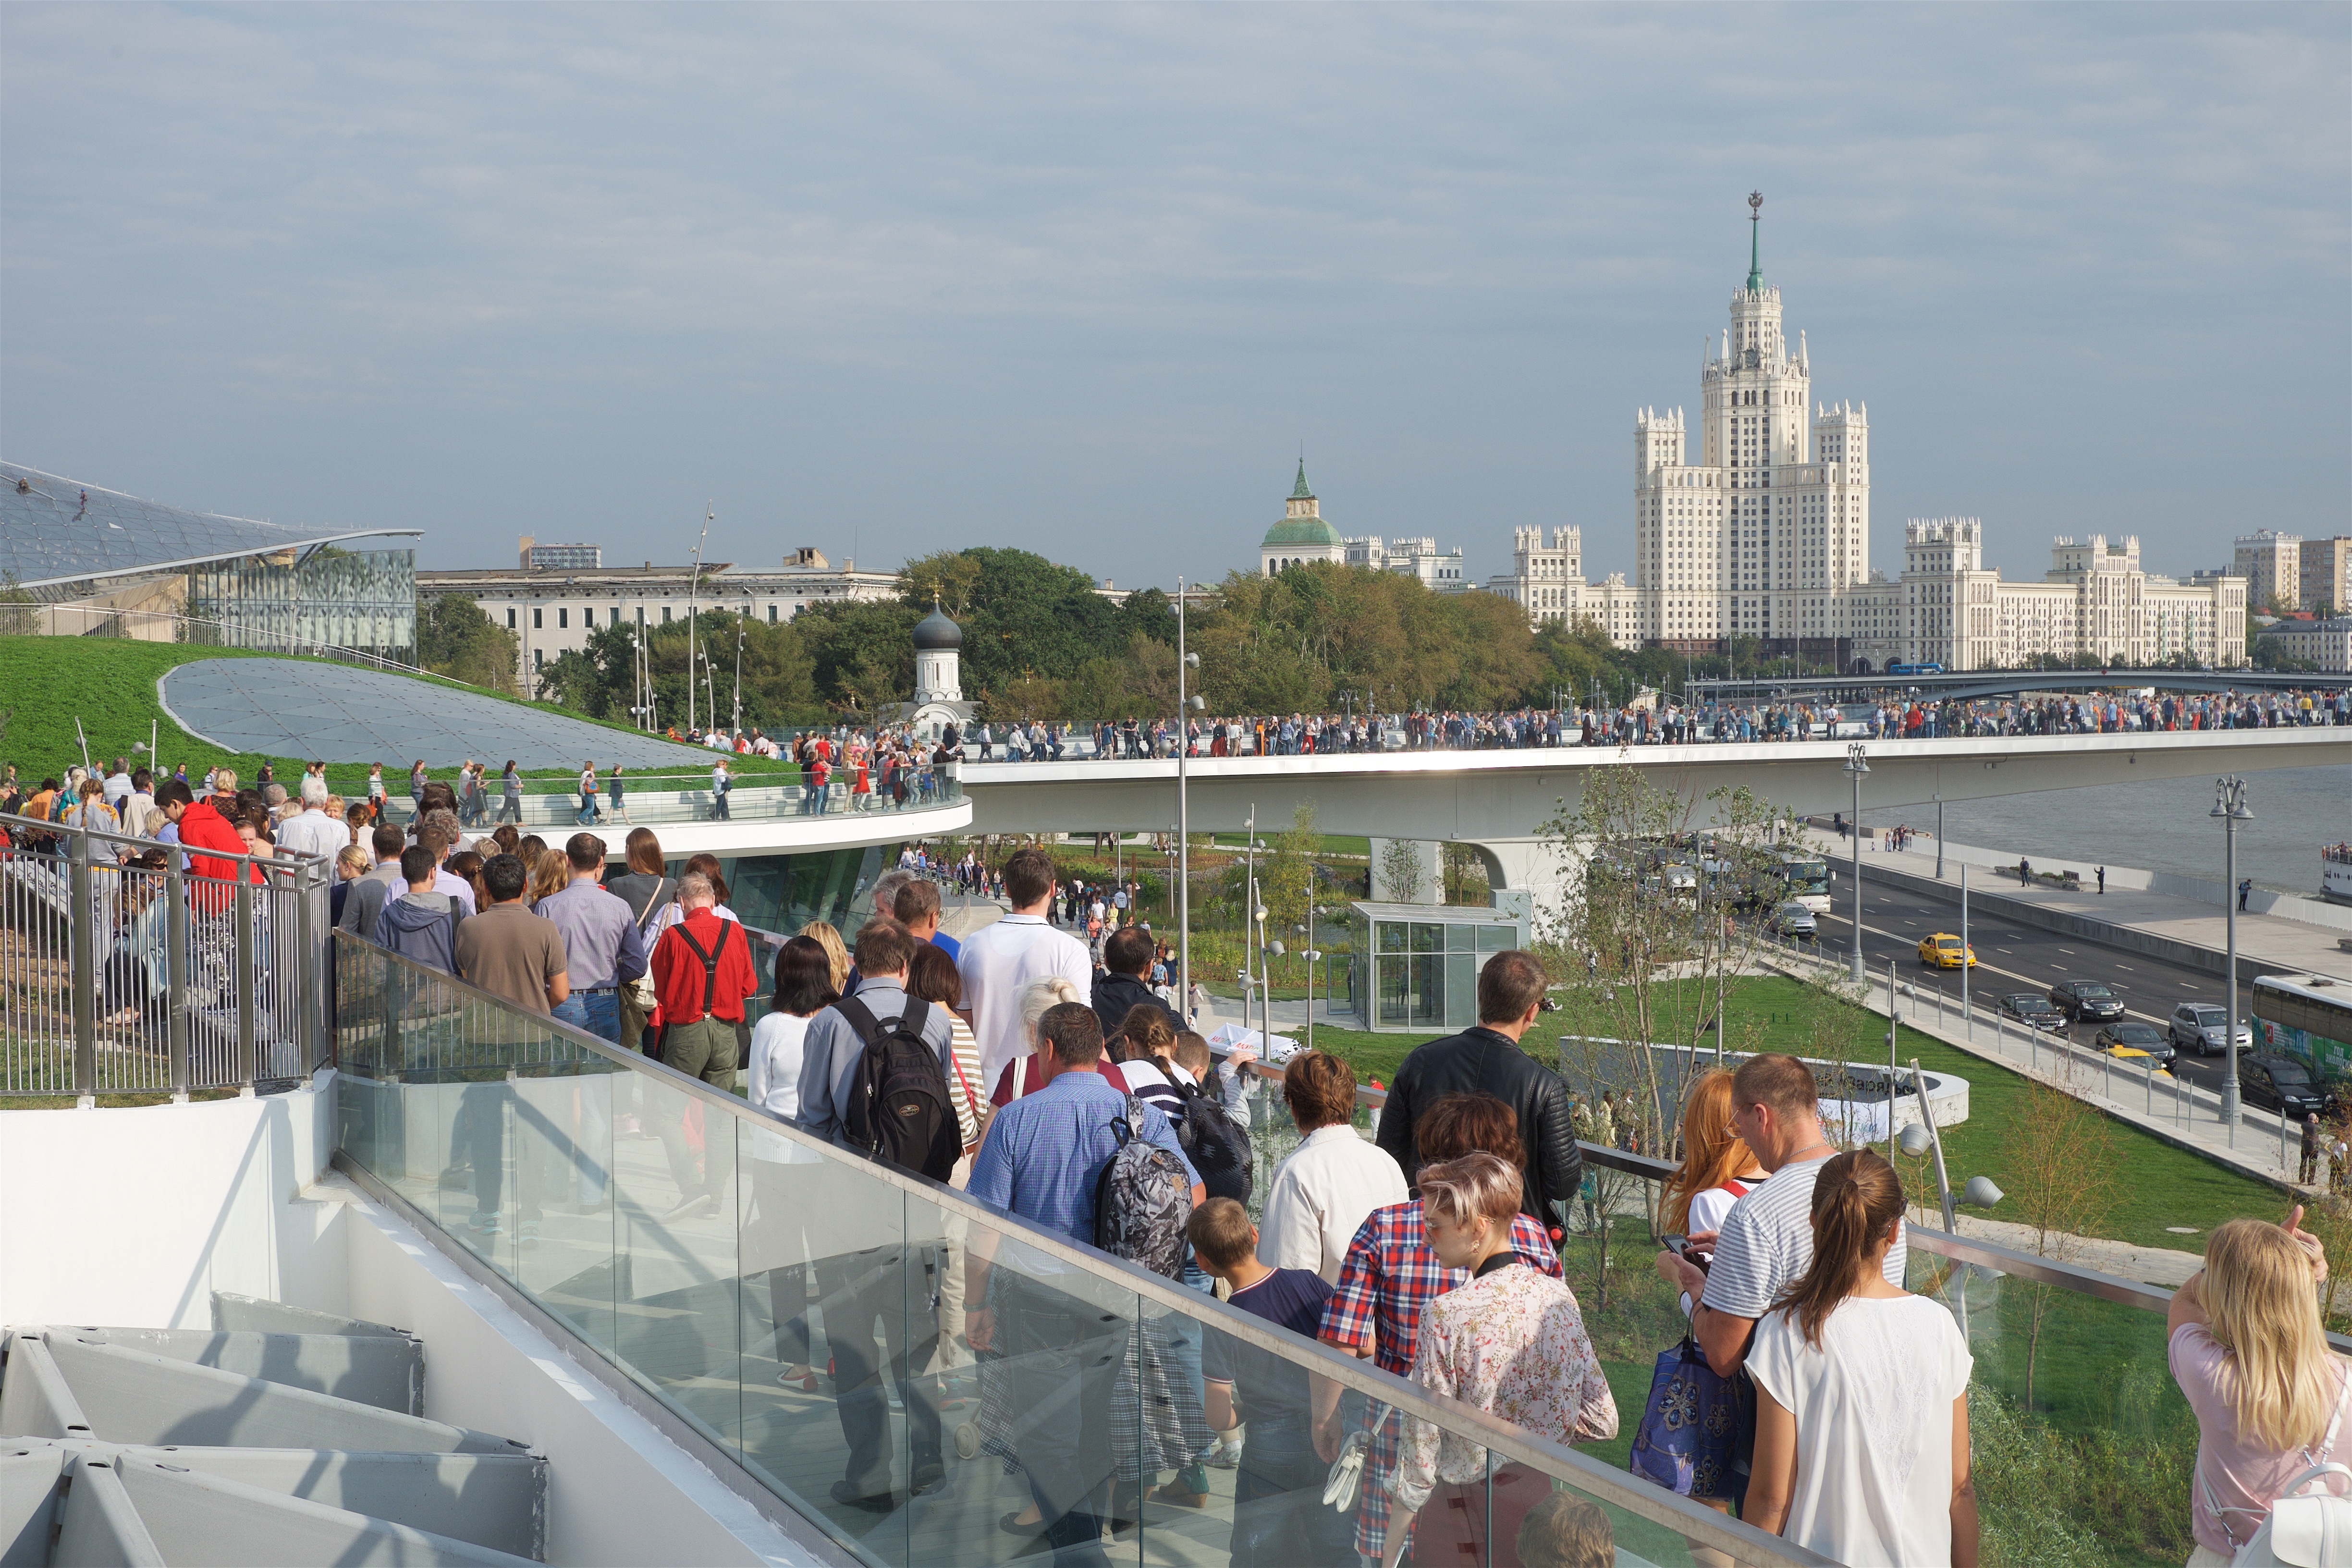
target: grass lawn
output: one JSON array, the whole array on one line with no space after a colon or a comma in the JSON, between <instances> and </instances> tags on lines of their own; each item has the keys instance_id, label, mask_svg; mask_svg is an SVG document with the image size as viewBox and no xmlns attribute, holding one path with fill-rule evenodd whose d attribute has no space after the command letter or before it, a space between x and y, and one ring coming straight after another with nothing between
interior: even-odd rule
<instances>
[{"instance_id":1,"label":"grass lawn","mask_svg":"<svg viewBox=\"0 0 2352 1568\"><path fill-rule=\"evenodd\" d=\"M228 765L248 780L256 774L263 756L228 752L187 734L163 711L157 692L157 679L180 664L223 658L290 658L265 651L96 637L0 636L0 659L12 673L6 694L0 697L0 761L16 763L20 777L62 776L66 767L81 760L76 720L87 733L89 755L99 764L148 741L152 721L163 768L184 763L192 780L214 766ZM330 784L346 795L363 794L368 763L385 762L388 789L404 796L407 757L328 758ZM529 707L626 734L638 732L559 707L478 691L473 694ZM749 784L756 774L798 775L792 764L738 756L730 764ZM570 785L575 772L558 769L526 773L558 793ZM308 758L268 757L282 782L297 777ZM322 660L299 660L338 669L347 667ZM683 758L677 773L695 771ZM435 774L446 779L455 770L444 768Z\"/></svg>"},{"instance_id":2,"label":"grass lawn","mask_svg":"<svg viewBox=\"0 0 2352 1568\"><path fill-rule=\"evenodd\" d=\"M2187 1226L2207 1234L2224 1219L2244 1215L2283 1220L2288 1202L2275 1190L2120 1122L2112 1123L2123 1194L2104 1231L2107 1237L2136 1245L2196 1251L2200 1238L2170 1234L2166 1226ZM2021 1075L1902 1026L1897 1047L1905 1063L1916 1057L1925 1069L1964 1077L1969 1084L1969 1118L1942 1131L1949 1173L1955 1186L1979 1173L2012 1188L2002 1147L2021 1110L2029 1084ZM1797 1049L1808 1036L1818 996L1793 980L1755 977L1735 986L1730 1016L1765 1048ZM1389 1083L1410 1048L1433 1036L1337 1030L1318 1026L1317 1046L1347 1058L1364 1080ZM1545 1062L1556 1064L1561 1034L1608 1034L1610 1026L1593 1018L1579 1020L1572 1006L1543 1016L1522 1045ZM1885 1019L1854 1009L1854 1060L1884 1061Z\"/></svg>"}]
</instances>

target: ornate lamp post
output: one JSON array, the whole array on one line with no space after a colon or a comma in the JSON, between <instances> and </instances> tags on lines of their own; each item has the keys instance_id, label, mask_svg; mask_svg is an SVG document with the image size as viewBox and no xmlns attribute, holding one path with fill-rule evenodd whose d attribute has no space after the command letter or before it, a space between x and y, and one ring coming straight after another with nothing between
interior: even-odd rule
<instances>
[{"instance_id":1,"label":"ornate lamp post","mask_svg":"<svg viewBox=\"0 0 2352 1568\"><path fill-rule=\"evenodd\" d=\"M2209 816L2223 821L2225 837L2225 879L2226 966L2224 1019L2227 1067L2221 1091L2221 1113L2232 1148L2241 1113L2238 1071L2238 1017L2240 1007L2237 981L2236 947L2237 878L2235 868L2235 835L2240 822L2251 822L2254 817L2246 801L2247 788L2244 779L2227 775L2216 781L2216 802Z\"/></svg>"},{"instance_id":2,"label":"ornate lamp post","mask_svg":"<svg viewBox=\"0 0 2352 1568\"><path fill-rule=\"evenodd\" d=\"M1853 936L1849 980L1857 984L1864 984L1865 974L1863 949L1863 900L1861 858L1861 780L1870 772L1865 760L1865 748L1858 742L1849 746L1845 767L1853 784L1852 832Z\"/></svg>"}]
</instances>

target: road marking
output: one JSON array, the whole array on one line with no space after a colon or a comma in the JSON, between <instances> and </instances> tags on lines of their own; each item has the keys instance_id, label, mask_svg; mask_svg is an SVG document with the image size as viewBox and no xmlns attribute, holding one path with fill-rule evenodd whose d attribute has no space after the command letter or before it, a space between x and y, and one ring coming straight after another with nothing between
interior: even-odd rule
<instances>
[{"instance_id":1,"label":"road marking","mask_svg":"<svg viewBox=\"0 0 2352 1568\"><path fill-rule=\"evenodd\" d=\"M2075 955L2073 950L2064 949L2062 945L2062 947L2056 947L2056 951L2069 954L2071 956Z\"/></svg>"}]
</instances>

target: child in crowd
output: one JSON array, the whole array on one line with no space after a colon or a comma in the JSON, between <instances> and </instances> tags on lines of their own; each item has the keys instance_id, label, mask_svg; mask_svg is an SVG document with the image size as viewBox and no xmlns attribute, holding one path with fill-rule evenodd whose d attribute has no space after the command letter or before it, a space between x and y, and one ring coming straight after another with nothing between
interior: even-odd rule
<instances>
[{"instance_id":1,"label":"child in crowd","mask_svg":"<svg viewBox=\"0 0 2352 1568\"><path fill-rule=\"evenodd\" d=\"M1237 1470L1230 1552L1233 1568L1347 1564L1353 1561L1353 1519L1321 1503L1328 1465L1315 1451L1312 1433L1316 1414L1329 1415L1341 1389L1288 1362L1212 1331L1202 1350L1206 1416L1213 1430L1231 1431L1245 1410L1248 1424ZM1257 1261L1258 1234L1241 1205L1228 1198L1212 1198L1194 1211L1186 1230L1200 1268L1230 1286L1230 1304L1312 1341L1332 1290L1313 1270L1266 1268Z\"/></svg>"}]
</instances>

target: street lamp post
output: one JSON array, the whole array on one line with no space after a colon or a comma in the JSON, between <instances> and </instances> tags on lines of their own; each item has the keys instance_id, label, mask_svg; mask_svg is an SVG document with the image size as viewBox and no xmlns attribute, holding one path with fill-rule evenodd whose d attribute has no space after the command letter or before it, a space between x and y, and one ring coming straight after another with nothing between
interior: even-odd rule
<instances>
[{"instance_id":1,"label":"street lamp post","mask_svg":"<svg viewBox=\"0 0 2352 1568\"><path fill-rule=\"evenodd\" d=\"M740 678L740 666L744 637L744 628L740 621L737 627L735 658L732 729L739 734L741 729Z\"/></svg>"},{"instance_id":2,"label":"street lamp post","mask_svg":"<svg viewBox=\"0 0 2352 1568\"><path fill-rule=\"evenodd\" d=\"M1861 846L1861 780L1870 772L1865 758L1865 748L1860 743L1850 744L1845 771L1849 773L1853 787L1853 807L1850 824L1853 836L1852 866L1853 893L1853 935L1849 978L1856 984L1864 984L1865 977L1863 943Z\"/></svg>"},{"instance_id":3,"label":"street lamp post","mask_svg":"<svg viewBox=\"0 0 2352 1568\"><path fill-rule=\"evenodd\" d=\"M1178 754L1177 793L1175 918L1178 925L1180 1015L1189 1020L1192 1016L1189 958L1189 726L1194 707L1205 705L1201 698L1188 694L1188 674L1199 665L1198 657L1186 652L1185 584L1180 575L1177 598L1179 630L1179 710L1176 739Z\"/></svg>"},{"instance_id":4,"label":"street lamp post","mask_svg":"<svg viewBox=\"0 0 2352 1568\"><path fill-rule=\"evenodd\" d=\"M689 732L696 727L695 688L695 655L698 643L698 593L701 561L709 522L715 519L715 502L707 504L705 522L698 542L689 587L688 681L689 702Z\"/></svg>"},{"instance_id":5,"label":"street lamp post","mask_svg":"<svg viewBox=\"0 0 2352 1568\"><path fill-rule=\"evenodd\" d=\"M2228 1142L2232 1148L2241 1112L2238 1070L2237 1017L2239 1010L2236 952L2237 878L2235 868L2235 836L2239 823L2252 821L2253 816L2247 803L2247 783L2238 776L2226 776L2216 781L2216 802L2209 816L2223 820L2225 836L2225 885L2226 963L2224 1033L2227 1050L2227 1068L2221 1098L2221 1113L2228 1130Z\"/></svg>"}]
</instances>

